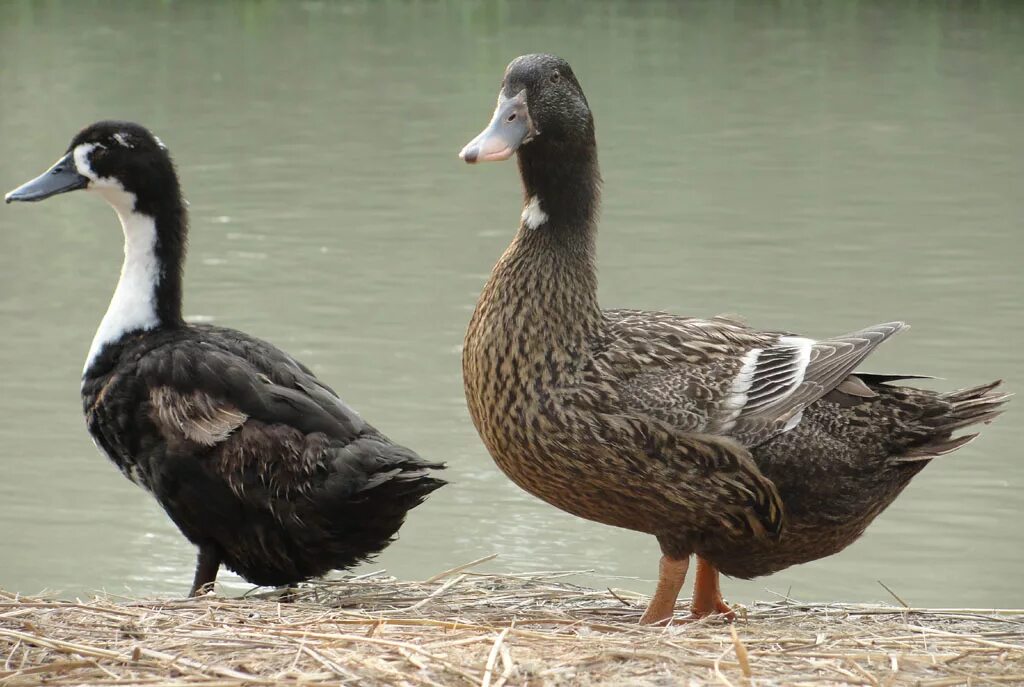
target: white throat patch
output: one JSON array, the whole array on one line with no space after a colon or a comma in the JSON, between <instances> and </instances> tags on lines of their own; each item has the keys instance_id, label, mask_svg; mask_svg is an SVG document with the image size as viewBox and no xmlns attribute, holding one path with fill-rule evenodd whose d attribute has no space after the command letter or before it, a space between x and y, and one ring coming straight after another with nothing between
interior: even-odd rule
<instances>
[{"instance_id":1,"label":"white throat patch","mask_svg":"<svg viewBox=\"0 0 1024 687\"><path fill-rule=\"evenodd\" d=\"M156 311L156 289L161 277L160 266L155 254L156 230L154 218L134 211L135 196L121 188L119 183L114 181L120 192L102 193L118 213L124 235L124 260L118 283L108 308L94 336L83 371L84 375L105 346L120 339L126 332L151 329L159 323ZM118 202L111 200L112 195Z\"/></svg>"},{"instance_id":2,"label":"white throat patch","mask_svg":"<svg viewBox=\"0 0 1024 687\"><path fill-rule=\"evenodd\" d=\"M523 224L530 229L536 229L548 220L548 216L541 207L539 196L532 196L524 208L521 216Z\"/></svg>"}]
</instances>

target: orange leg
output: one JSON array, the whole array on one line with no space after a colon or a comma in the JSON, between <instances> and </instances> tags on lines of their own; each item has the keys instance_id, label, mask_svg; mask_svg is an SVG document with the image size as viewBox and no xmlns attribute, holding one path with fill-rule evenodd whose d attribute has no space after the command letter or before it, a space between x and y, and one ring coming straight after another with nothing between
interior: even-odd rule
<instances>
[{"instance_id":1,"label":"orange leg","mask_svg":"<svg viewBox=\"0 0 1024 687\"><path fill-rule=\"evenodd\" d=\"M689 558L678 560L663 555L660 560L659 569L659 578L656 590L639 623L644 624L666 623L672 619L676 601L685 579L689 564Z\"/></svg>"},{"instance_id":2,"label":"orange leg","mask_svg":"<svg viewBox=\"0 0 1024 687\"><path fill-rule=\"evenodd\" d=\"M691 607L691 618L698 619L717 613L724 614L730 620L735 619L735 613L724 601L721 595L719 584L719 572L711 563L698 556L696 576Z\"/></svg>"}]
</instances>

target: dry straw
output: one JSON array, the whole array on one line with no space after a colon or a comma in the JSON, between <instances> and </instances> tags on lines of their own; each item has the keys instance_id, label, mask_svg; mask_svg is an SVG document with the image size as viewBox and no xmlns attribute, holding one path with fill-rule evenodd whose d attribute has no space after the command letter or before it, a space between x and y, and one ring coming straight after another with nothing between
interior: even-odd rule
<instances>
[{"instance_id":1,"label":"dry straw","mask_svg":"<svg viewBox=\"0 0 1024 687\"><path fill-rule=\"evenodd\" d=\"M740 609L735 625L712 619L659 628L637 626L645 598L619 590L595 591L566 582L573 573L479 574L468 564L420 582L402 582L378 573L303 586L285 603L274 592L233 599L212 596L191 600L139 600L103 596L75 602L0 593L0 687L31 685L125 685L231 687L242 685L406 685L506 687L512 685L918 685L927 686L1024 684L1024 611L938 610L845 604L804 604L783 600Z\"/></svg>"}]
</instances>

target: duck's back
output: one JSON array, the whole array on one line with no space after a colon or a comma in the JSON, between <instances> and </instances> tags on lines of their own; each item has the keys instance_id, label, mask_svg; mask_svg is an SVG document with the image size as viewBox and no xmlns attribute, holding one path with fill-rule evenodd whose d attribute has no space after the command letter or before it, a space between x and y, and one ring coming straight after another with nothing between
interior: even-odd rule
<instances>
[{"instance_id":1,"label":"duck's back","mask_svg":"<svg viewBox=\"0 0 1024 687\"><path fill-rule=\"evenodd\" d=\"M392 443L360 417L300 363L270 344L233 330L206 326L191 326L129 334L103 351L87 372L82 389L87 424L95 440L125 475L151 492L185 535L198 546L215 546L228 566L253 583L273 585L295 582L355 564L382 550L396 533L408 511L444 482L428 474L442 465L425 462L412 451Z\"/></svg>"}]
</instances>

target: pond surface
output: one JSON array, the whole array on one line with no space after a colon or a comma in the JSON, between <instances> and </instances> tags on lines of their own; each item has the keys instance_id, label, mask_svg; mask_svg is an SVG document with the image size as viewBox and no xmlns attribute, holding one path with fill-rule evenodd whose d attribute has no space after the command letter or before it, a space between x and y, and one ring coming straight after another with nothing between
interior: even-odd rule
<instances>
[{"instance_id":1,"label":"pond surface","mask_svg":"<svg viewBox=\"0 0 1024 687\"><path fill-rule=\"evenodd\" d=\"M1014 3L763 2L649 3L205 2L83 3L0 3L0 189L9 190L47 167L79 128L99 118L137 119L157 132L176 157L192 213L192 238L186 281L186 314L263 336L302 359L384 432L429 457L448 461L451 484L413 513L398 542L361 573L382 567L403 578L421 578L496 551L490 570L594 570L583 582L651 591L659 554L654 538L574 519L517 490L492 464L467 417L460 376L460 344L480 287L517 226L521 200L515 164L466 167L455 155L489 118L503 68L518 53L555 51L571 61L595 110L605 187L600 243L601 295L606 307L642 307L695 315L739 312L753 324L823 337L895 318L914 326L871 359L872 370L937 375L941 389L1005 378L1011 390L1024 386L1024 283L1021 276L1024 195L1024 7ZM0 587L20 592L184 594L192 577L193 550L150 497L129 483L94 448L83 426L78 391L82 362L116 281L122 241L114 214L96 198L73 193L43 204L0 207ZM839 555L753 582L726 581L726 596L740 602L784 592L806 600L891 600L879 579L913 605L1024 607L1019 566L1024 562L1024 463L1020 435L1024 406L1019 401L975 443L930 465L858 543Z\"/></svg>"}]
</instances>

